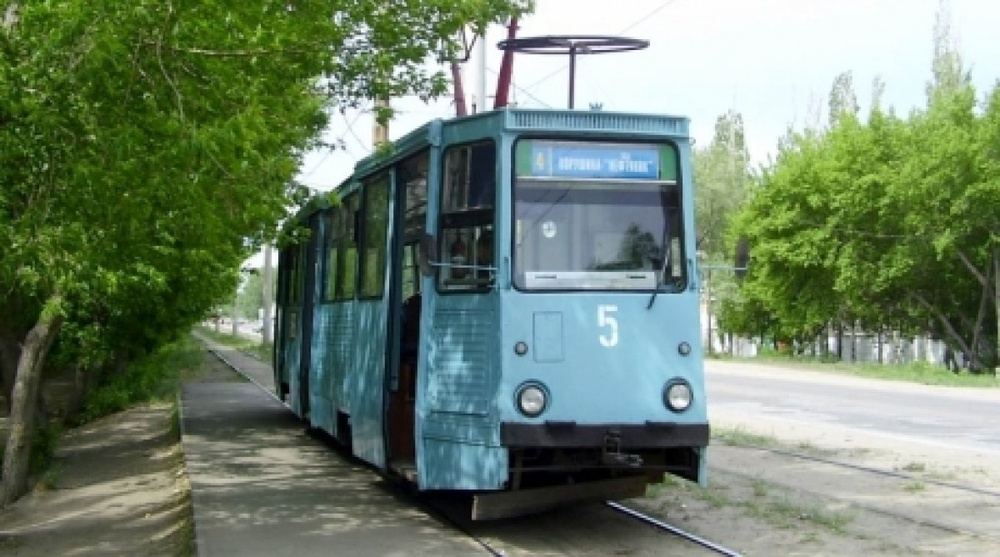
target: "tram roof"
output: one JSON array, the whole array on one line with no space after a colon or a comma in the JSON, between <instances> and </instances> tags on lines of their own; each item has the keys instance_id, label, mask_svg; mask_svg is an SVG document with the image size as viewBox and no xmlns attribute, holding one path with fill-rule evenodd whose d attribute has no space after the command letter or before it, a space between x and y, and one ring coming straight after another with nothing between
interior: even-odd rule
<instances>
[{"instance_id":1,"label":"tram roof","mask_svg":"<svg viewBox=\"0 0 1000 557\"><path fill-rule=\"evenodd\" d=\"M330 196L346 194L356 189L358 176L372 174L381 168L389 166L414 154L427 146L440 143L445 130L482 127L488 136L505 132L528 133L533 131L557 134L579 134L583 135L613 132L626 132L637 138L671 137L678 139L688 138L690 121L688 117L662 114L615 112L599 110L584 111L580 110L519 108L509 107L458 118L431 120L391 143L387 151L379 151L357 162L352 175L339 184L333 191L315 195L290 221L300 222L309 215L332 205Z\"/></svg>"},{"instance_id":2,"label":"tram roof","mask_svg":"<svg viewBox=\"0 0 1000 557\"><path fill-rule=\"evenodd\" d=\"M681 116L637 113L567 110L513 108L509 107L459 118L431 120L392 143L392 152L373 154L361 160L355 165L354 174L336 189L349 183L358 175L370 173L381 167L396 163L431 144L438 143L445 128L485 127L486 135L504 132L521 132L542 131L554 133L578 133L627 132L637 137L663 137L685 138L689 136L689 118Z\"/></svg>"}]
</instances>

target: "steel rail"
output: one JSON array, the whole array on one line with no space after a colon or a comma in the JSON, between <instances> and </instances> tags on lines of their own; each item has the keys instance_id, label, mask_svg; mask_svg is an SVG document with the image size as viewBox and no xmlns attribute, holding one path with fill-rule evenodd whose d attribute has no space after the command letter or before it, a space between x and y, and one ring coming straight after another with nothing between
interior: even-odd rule
<instances>
[{"instance_id":1,"label":"steel rail","mask_svg":"<svg viewBox=\"0 0 1000 557\"><path fill-rule=\"evenodd\" d=\"M990 489L982 487L966 485L909 474L901 472L862 465L781 449L776 449L758 445L728 444L729 446L739 448L746 448L825 464L901 479L919 481L924 483L977 494L1000 498L1000 491Z\"/></svg>"},{"instance_id":2,"label":"steel rail","mask_svg":"<svg viewBox=\"0 0 1000 557\"><path fill-rule=\"evenodd\" d=\"M691 533L663 522L613 501L605 501L605 505L619 512L646 523L681 538L702 546L717 553L731 557L741 557L741 554L733 550L729 549Z\"/></svg>"}]
</instances>

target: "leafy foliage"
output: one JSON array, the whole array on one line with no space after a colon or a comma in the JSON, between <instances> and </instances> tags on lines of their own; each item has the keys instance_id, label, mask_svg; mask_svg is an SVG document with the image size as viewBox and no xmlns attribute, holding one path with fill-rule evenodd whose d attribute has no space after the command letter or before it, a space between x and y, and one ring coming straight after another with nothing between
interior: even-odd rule
<instances>
[{"instance_id":1,"label":"leafy foliage","mask_svg":"<svg viewBox=\"0 0 1000 557\"><path fill-rule=\"evenodd\" d=\"M445 0L386 3L370 0L327 1L197 2L52 0L47 2L8 2L0 33L0 246L0 364L4 390L10 393L17 347L42 318L48 324L38 345L42 360L55 337L55 364L80 368L96 386L119 377L128 363L181 334L233 291L240 263L274 233L287 208L301 202L307 191L292 180L304 152L320 143L327 112L372 98L409 94L429 97L443 92L444 73L427 70L426 59L454 51L456 31L468 23L479 28L531 7L528 0ZM36 387L38 366L18 370L19 377ZM111 390L102 406L111 407L123 399ZM33 412L32 399L18 412Z\"/></svg>"},{"instance_id":2,"label":"leafy foliage","mask_svg":"<svg viewBox=\"0 0 1000 557\"><path fill-rule=\"evenodd\" d=\"M732 243L728 237L728 224L732 215L746 197L746 185L751 182L750 159L745 140L745 134L742 116L738 113L731 111L717 118L713 140L707 147L697 149L694 154L696 221L698 228L697 248L709 261L729 261L732 257Z\"/></svg>"},{"instance_id":3,"label":"leafy foliage","mask_svg":"<svg viewBox=\"0 0 1000 557\"><path fill-rule=\"evenodd\" d=\"M725 326L736 332L788 339L811 339L830 324L861 327L869 330L892 329L908 334L932 333L971 357L972 369L992 368L997 362L997 294L993 285L1000 252L1000 186L997 171L997 114L1000 92L995 88L982 108L956 53L938 45L926 108L902 120L876 103L864 123L852 111L848 79L841 76L835 84L837 114L828 129L789 134L774 164L761 175L751 198L736 217L734 228L749 238L754 251L750 272L736 299L723 308Z\"/></svg>"}]
</instances>

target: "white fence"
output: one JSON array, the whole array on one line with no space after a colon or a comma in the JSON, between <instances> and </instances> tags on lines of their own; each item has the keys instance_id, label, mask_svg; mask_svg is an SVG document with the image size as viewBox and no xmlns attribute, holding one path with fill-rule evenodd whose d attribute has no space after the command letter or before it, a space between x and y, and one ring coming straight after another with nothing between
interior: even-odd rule
<instances>
[{"instance_id":1,"label":"white fence","mask_svg":"<svg viewBox=\"0 0 1000 557\"><path fill-rule=\"evenodd\" d=\"M907 338L895 333L886 333L881 335L865 332L845 331L839 338L841 345L840 352L841 360L845 362L900 364L919 362L943 365L945 360L945 345L942 341L924 337ZM702 326L703 330L702 339L706 352L711 348L713 352L743 357L755 357L761 352L760 340L747 338L720 336L717 325L713 319L711 327L703 313ZM834 356L838 354L838 337L834 334L825 337L821 337L805 346L797 346L797 352L818 357L827 354ZM959 365L963 363L963 356L959 353L954 356Z\"/></svg>"}]
</instances>

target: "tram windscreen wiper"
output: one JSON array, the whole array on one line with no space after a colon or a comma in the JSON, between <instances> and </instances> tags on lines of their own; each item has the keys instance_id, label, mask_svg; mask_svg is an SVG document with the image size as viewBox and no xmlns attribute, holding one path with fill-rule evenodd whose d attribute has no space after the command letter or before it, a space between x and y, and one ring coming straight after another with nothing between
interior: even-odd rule
<instances>
[{"instance_id":1,"label":"tram windscreen wiper","mask_svg":"<svg viewBox=\"0 0 1000 557\"><path fill-rule=\"evenodd\" d=\"M655 301L658 292L662 283L665 282L666 273L670 263L671 255L670 245L667 241L666 228L663 239L662 249L663 255L659 278L655 282L650 299L647 305L647 309L651 309Z\"/></svg>"}]
</instances>

